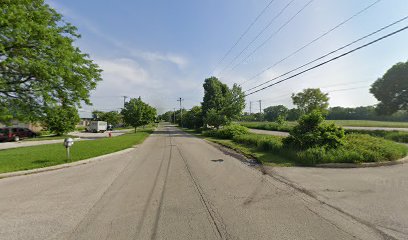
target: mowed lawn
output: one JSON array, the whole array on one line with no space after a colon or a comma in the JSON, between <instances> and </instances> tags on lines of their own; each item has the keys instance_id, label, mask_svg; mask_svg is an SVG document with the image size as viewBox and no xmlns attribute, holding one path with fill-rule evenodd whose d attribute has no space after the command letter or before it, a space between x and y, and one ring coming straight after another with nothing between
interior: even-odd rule
<instances>
[{"instance_id":1,"label":"mowed lawn","mask_svg":"<svg viewBox=\"0 0 408 240\"><path fill-rule=\"evenodd\" d=\"M0 150L0 173L41 168L90 158L118 151L131 147L134 145L142 143L149 135L153 131L149 130L126 134L117 137L86 141L81 141L75 142L71 149L71 159L68 161L66 157L66 151L61 143L17 148L12 149Z\"/></svg>"},{"instance_id":2,"label":"mowed lawn","mask_svg":"<svg viewBox=\"0 0 408 240\"><path fill-rule=\"evenodd\" d=\"M381 121L361 120L326 120L329 122L333 122L338 125L342 126L359 127L381 127L400 128L408 128L408 122L399 122Z\"/></svg>"}]
</instances>

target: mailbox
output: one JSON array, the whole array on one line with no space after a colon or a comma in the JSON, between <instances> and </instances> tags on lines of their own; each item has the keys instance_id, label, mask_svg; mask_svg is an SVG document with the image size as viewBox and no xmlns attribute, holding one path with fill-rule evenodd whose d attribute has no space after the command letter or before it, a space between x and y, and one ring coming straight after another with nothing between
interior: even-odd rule
<instances>
[{"instance_id":1,"label":"mailbox","mask_svg":"<svg viewBox=\"0 0 408 240\"><path fill-rule=\"evenodd\" d=\"M74 143L74 140L71 138L66 138L64 141L64 146L67 148L71 147Z\"/></svg>"}]
</instances>

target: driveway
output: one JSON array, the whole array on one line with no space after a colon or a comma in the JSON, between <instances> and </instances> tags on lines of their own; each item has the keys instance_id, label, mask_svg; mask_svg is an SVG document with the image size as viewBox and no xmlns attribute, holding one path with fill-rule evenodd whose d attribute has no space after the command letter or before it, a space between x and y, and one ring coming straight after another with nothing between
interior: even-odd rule
<instances>
[{"instance_id":1,"label":"driveway","mask_svg":"<svg viewBox=\"0 0 408 240\"><path fill-rule=\"evenodd\" d=\"M351 215L360 221L369 223L386 233L398 239L408 239L408 164L384 167L368 168L344 169L304 168L299 167L283 168L277 168L267 167L268 173L285 181L295 184L320 200Z\"/></svg>"}]
</instances>

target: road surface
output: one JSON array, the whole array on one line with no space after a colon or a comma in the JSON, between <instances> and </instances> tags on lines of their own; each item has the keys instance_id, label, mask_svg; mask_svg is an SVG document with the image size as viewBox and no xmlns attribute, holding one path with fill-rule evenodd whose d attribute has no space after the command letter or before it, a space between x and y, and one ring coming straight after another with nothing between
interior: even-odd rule
<instances>
[{"instance_id":1,"label":"road surface","mask_svg":"<svg viewBox=\"0 0 408 240\"><path fill-rule=\"evenodd\" d=\"M408 239L408 164L371 168L339 169L307 168L296 167L286 168L273 168L271 174L280 176L300 186L316 196L321 200L328 203L372 224L377 228L398 239Z\"/></svg>"},{"instance_id":2,"label":"road surface","mask_svg":"<svg viewBox=\"0 0 408 240\"><path fill-rule=\"evenodd\" d=\"M0 179L0 239L76 239L264 239L386 239L386 235L368 224L359 221L330 207L303 193L243 163L200 139L184 133L171 126L162 126L141 145L129 152L111 157L105 160L69 168L31 175Z\"/></svg>"}]
</instances>

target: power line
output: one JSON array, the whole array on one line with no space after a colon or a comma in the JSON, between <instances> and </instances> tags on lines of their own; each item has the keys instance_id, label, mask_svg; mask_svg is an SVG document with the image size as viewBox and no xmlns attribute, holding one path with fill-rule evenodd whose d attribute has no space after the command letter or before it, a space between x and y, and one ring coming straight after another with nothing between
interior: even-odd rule
<instances>
[{"instance_id":1,"label":"power line","mask_svg":"<svg viewBox=\"0 0 408 240\"><path fill-rule=\"evenodd\" d=\"M266 31L279 16L283 14L283 13L294 1L295 0L291 0L290 2L286 4L284 8L282 8L278 14L270 20L268 24L262 29L250 43L246 45L247 46L229 62L219 73L220 74L229 68L254 42Z\"/></svg>"},{"instance_id":2,"label":"power line","mask_svg":"<svg viewBox=\"0 0 408 240\"><path fill-rule=\"evenodd\" d=\"M245 81L240 84L241 85L254 79L259 76L263 73L267 71L286 60L309 46L327 35L345 24L350 21L354 18L360 15L372 7L380 2L382 0L377 0L372 3L353 15L335 26L314 39L295 51L290 54L284 58L278 61L277 62L258 73L249 79Z\"/></svg>"},{"instance_id":3,"label":"power line","mask_svg":"<svg viewBox=\"0 0 408 240\"><path fill-rule=\"evenodd\" d=\"M407 29L408 29L408 26L406 26L402 28L386 35L376 39L370 42L353 49L347 52L330 59L314 66L295 74L288 77L277 82L271 84L247 94L244 96L248 96L278 84L305 73L321 66L326 64L343 57L363 48L364 48L377 42L394 35Z\"/></svg>"},{"instance_id":4,"label":"power line","mask_svg":"<svg viewBox=\"0 0 408 240\"><path fill-rule=\"evenodd\" d=\"M243 92L247 92L262 86L270 82L289 74L304 67L309 65L337 52L350 46L373 35L390 27L394 25L407 19L408 19L408 16L405 17L390 24L384 27L360 38L352 42L334 50L324 55L309 62L298 67L278 76L271 79L265 82L254 87L248 89Z\"/></svg>"},{"instance_id":5,"label":"power line","mask_svg":"<svg viewBox=\"0 0 408 240\"><path fill-rule=\"evenodd\" d=\"M238 44L242 39L249 31L258 20L270 6L275 0L271 0L263 9L256 17L248 27L241 35L238 39L233 45L226 53L216 65L214 69L215 72L215 70L225 59Z\"/></svg>"},{"instance_id":6,"label":"power line","mask_svg":"<svg viewBox=\"0 0 408 240\"><path fill-rule=\"evenodd\" d=\"M238 67L240 65L246 60L250 57L261 48L277 34L283 29L291 22L302 12L315 0L310 0L297 12L288 20L276 31L273 33L263 42L251 52L246 56L237 64L232 67L231 70L232 71Z\"/></svg>"}]
</instances>

